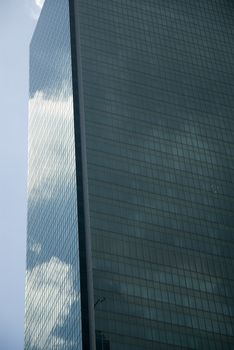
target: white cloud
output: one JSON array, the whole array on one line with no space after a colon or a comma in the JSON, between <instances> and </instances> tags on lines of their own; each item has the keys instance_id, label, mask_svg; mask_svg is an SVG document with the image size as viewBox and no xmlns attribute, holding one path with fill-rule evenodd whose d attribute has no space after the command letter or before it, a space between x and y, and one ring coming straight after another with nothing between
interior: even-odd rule
<instances>
[{"instance_id":1,"label":"white cloud","mask_svg":"<svg viewBox=\"0 0 234 350\"><path fill-rule=\"evenodd\" d=\"M56 257L52 257L51 260L33 268L32 270L28 270L26 274L26 301L27 299L26 308L27 332L26 339L26 343L33 347L34 345L38 349L43 349L47 340L50 344L54 344L64 346L65 340L59 337L54 336L51 333L56 326L62 326L66 318L70 311L72 304L79 299L79 294L73 289L72 266L63 262Z\"/></svg>"}]
</instances>

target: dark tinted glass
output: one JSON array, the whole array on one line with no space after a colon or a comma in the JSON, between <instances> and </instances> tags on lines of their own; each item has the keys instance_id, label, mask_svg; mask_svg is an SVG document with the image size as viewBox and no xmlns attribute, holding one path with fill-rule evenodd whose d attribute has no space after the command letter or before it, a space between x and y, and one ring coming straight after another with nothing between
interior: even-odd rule
<instances>
[{"instance_id":1,"label":"dark tinted glass","mask_svg":"<svg viewBox=\"0 0 234 350\"><path fill-rule=\"evenodd\" d=\"M234 108L233 60L234 48L234 4L229 0L178 0L146 0L80 0L79 14L87 141L88 171L95 301L104 297L105 301L96 305L95 314L98 349L125 350L170 349L230 349L234 347L233 335L234 297L233 262L234 249L233 226L234 190L233 186L234 164L233 158Z\"/></svg>"}]
</instances>

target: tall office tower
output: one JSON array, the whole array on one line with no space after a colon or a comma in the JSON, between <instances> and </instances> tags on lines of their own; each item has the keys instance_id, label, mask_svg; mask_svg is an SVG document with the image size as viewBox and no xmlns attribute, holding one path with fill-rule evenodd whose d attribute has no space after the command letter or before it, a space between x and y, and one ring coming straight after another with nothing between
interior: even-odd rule
<instances>
[{"instance_id":1,"label":"tall office tower","mask_svg":"<svg viewBox=\"0 0 234 350\"><path fill-rule=\"evenodd\" d=\"M25 349L30 350L137 350L190 349L207 350L234 349L234 175L234 58L234 2L226 0L46 0L30 48L29 180Z\"/></svg>"}]
</instances>

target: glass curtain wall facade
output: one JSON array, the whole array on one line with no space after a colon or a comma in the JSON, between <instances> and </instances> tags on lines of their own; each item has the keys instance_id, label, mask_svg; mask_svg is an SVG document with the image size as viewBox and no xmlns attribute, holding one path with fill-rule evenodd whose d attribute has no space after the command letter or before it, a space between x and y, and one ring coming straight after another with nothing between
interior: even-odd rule
<instances>
[{"instance_id":1,"label":"glass curtain wall facade","mask_svg":"<svg viewBox=\"0 0 234 350\"><path fill-rule=\"evenodd\" d=\"M26 295L25 339L25 350L44 350L56 349L77 350L82 349L79 253L78 232L78 216L75 147L71 53L70 34L69 5L66 0L54 1L48 0L45 4L30 46L30 90L29 113L29 165L28 188L28 227L27 250Z\"/></svg>"},{"instance_id":2,"label":"glass curtain wall facade","mask_svg":"<svg viewBox=\"0 0 234 350\"><path fill-rule=\"evenodd\" d=\"M234 349L234 188L233 184L234 172L234 83L234 4L227 0L146 0L88 0L64 1L46 0L31 46L31 100L35 100L30 116L29 169L28 288L26 322L26 343L35 338L34 346L25 349L94 349L86 340L93 335L88 329L88 323L95 332L97 350ZM56 279L61 293L52 303L48 293L43 293L39 309L38 324L47 329L47 343L39 344L40 334L30 330L30 313L38 311L37 287L54 283L50 288L52 295L57 285L53 280L53 270L63 269L64 264L67 272ZM47 302L59 323L52 326L50 317L44 317ZM49 111L44 110L40 122L40 112L43 107L42 99L50 104ZM86 294L93 296L93 304L86 299ZM63 308L62 295L69 303ZM90 239L91 246L85 243L85 237ZM52 107L57 100L61 107ZM70 6L70 33L68 6Z\"/></svg>"}]
</instances>

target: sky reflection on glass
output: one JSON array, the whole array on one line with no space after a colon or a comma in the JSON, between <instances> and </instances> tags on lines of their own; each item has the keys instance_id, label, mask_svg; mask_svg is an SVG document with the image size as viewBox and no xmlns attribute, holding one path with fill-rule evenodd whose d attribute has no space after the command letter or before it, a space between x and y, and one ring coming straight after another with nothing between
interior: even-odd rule
<instances>
[{"instance_id":1,"label":"sky reflection on glass","mask_svg":"<svg viewBox=\"0 0 234 350\"><path fill-rule=\"evenodd\" d=\"M70 350L81 349L80 289L79 274L79 258L75 158L74 123L72 89L70 38L68 1L63 0L58 4L54 1L46 2L31 43L30 68L29 137L28 213L27 264L26 285L26 318L25 349L49 349L53 348ZM52 20L56 13L56 21Z\"/></svg>"}]
</instances>

